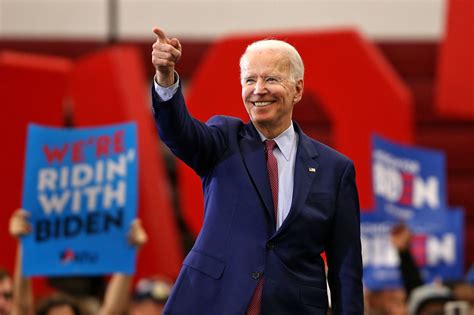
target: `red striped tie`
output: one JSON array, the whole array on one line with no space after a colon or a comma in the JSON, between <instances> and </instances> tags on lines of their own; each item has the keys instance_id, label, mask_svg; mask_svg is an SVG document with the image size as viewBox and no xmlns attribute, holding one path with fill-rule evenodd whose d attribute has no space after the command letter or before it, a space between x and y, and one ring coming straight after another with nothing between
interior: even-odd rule
<instances>
[{"instance_id":1,"label":"red striped tie","mask_svg":"<svg viewBox=\"0 0 474 315\"><path fill-rule=\"evenodd\" d=\"M271 189L274 206L275 222L275 225L277 221L278 203L278 191L279 187L278 180L278 164L276 158L273 153L273 151L276 146L276 142L273 140L267 140L263 143L265 143L265 149L267 164L267 168Z\"/></svg>"},{"instance_id":2,"label":"red striped tie","mask_svg":"<svg viewBox=\"0 0 474 315\"><path fill-rule=\"evenodd\" d=\"M265 144L265 149L267 169L269 178L273 201L274 205L275 223L277 222L278 200L278 164L276 159L273 153L273 150L276 146L276 142L273 140L267 140L263 143ZM263 276L258 279L257 285L247 310L247 315L260 315L261 306L262 292L264 282L264 278Z\"/></svg>"}]
</instances>

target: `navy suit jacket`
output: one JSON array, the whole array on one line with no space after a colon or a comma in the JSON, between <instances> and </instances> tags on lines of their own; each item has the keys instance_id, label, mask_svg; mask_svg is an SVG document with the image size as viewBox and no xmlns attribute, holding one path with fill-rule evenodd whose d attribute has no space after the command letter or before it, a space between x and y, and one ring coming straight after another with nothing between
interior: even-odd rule
<instances>
[{"instance_id":1,"label":"navy suit jacket","mask_svg":"<svg viewBox=\"0 0 474 315\"><path fill-rule=\"evenodd\" d=\"M340 153L306 136L295 123L295 129L299 136L295 166L293 199L290 212L280 228L276 231L271 191L266 166L263 144L253 124L232 117L216 116L204 124L191 117L186 108L180 88L172 99L158 104L158 96L152 90L154 113L160 136L174 154L192 168L201 177L205 203L205 209L203 226L192 249L185 259L181 271L165 308L165 314L186 314L221 315L244 314L260 277L264 274L264 284L262 296L262 314L327 314L328 303L325 267L320 254L325 250L328 264L328 280L331 292L332 308L336 314L363 314L361 245L360 236L359 205L353 163Z\"/></svg>"}]
</instances>

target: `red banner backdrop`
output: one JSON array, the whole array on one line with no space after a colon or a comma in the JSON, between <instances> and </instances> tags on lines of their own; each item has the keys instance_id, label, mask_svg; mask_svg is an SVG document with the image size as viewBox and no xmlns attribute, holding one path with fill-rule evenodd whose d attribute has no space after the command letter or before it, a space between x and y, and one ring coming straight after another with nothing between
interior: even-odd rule
<instances>
[{"instance_id":1,"label":"red banner backdrop","mask_svg":"<svg viewBox=\"0 0 474 315\"><path fill-rule=\"evenodd\" d=\"M474 1L470 0L451 0L447 2L448 8L446 31L445 38L441 45L438 67L438 82L436 94L436 105L439 112L445 117L455 117L463 119L474 119L474 46L473 42L474 34Z\"/></svg>"},{"instance_id":2,"label":"red banner backdrop","mask_svg":"<svg viewBox=\"0 0 474 315\"><path fill-rule=\"evenodd\" d=\"M61 127L63 123L63 101L66 94L67 82L71 67L71 63L66 59L8 52L2 52L0 56L0 92L1 108L0 123L5 144L0 157L0 171L3 179L0 183L0 190L2 194L2 211L0 211L0 241L1 247L0 266L12 272L14 267L16 248L16 241L8 234L8 222L13 211L21 207L23 176L23 168L25 151L27 124L34 123ZM44 293L45 288L41 282L35 282L35 292Z\"/></svg>"}]
</instances>

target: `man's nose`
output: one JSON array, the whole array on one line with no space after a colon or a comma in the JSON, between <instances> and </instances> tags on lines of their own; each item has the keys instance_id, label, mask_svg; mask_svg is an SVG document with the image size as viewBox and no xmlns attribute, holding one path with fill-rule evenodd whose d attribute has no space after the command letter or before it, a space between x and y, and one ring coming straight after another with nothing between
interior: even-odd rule
<instances>
[{"instance_id":1,"label":"man's nose","mask_svg":"<svg viewBox=\"0 0 474 315\"><path fill-rule=\"evenodd\" d=\"M254 94L263 94L267 92L267 90L265 80L259 79L258 79L255 85L254 92Z\"/></svg>"}]
</instances>

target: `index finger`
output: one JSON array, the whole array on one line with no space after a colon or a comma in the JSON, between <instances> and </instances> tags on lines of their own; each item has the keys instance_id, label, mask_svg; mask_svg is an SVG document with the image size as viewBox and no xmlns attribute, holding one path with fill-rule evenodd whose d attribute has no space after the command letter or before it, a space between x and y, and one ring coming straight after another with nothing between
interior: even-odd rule
<instances>
[{"instance_id":1,"label":"index finger","mask_svg":"<svg viewBox=\"0 0 474 315\"><path fill-rule=\"evenodd\" d=\"M169 42L169 40L166 36L164 32L159 28L155 27L153 30L153 31L158 38L159 38L160 42L167 43Z\"/></svg>"}]
</instances>

